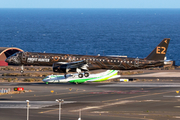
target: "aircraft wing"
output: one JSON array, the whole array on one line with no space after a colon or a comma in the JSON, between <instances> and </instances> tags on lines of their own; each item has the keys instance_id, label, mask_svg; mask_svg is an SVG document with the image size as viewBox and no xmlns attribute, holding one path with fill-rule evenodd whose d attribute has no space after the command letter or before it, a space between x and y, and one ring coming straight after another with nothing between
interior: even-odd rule
<instances>
[{"instance_id":1,"label":"aircraft wing","mask_svg":"<svg viewBox=\"0 0 180 120\"><path fill-rule=\"evenodd\" d=\"M86 71L88 71L88 65L86 61L82 60L83 61L79 61L71 62L67 63L57 62L53 64L53 71L56 72L61 72L68 73L69 71L74 72L81 72L81 70Z\"/></svg>"},{"instance_id":2,"label":"aircraft wing","mask_svg":"<svg viewBox=\"0 0 180 120\"><path fill-rule=\"evenodd\" d=\"M74 68L78 68L82 69L87 70L87 68L88 66L86 61L82 60L82 61L71 62L67 64L67 68L71 69Z\"/></svg>"}]
</instances>

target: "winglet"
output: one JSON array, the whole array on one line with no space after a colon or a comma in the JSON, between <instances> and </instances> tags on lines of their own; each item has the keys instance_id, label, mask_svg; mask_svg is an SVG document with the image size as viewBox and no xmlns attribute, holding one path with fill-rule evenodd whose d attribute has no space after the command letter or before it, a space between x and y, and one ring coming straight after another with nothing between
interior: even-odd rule
<instances>
[{"instance_id":1,"label":"winglet","mask_svg":"<svg viewBox=\"0 0 180 120\"><path fill-rule=\"evenodd\" d=\"M151 60L164 60L167 50L170 40L170 38L167 38L163 39L157 47L144 59Z\"/></svg>"}]
</instances>

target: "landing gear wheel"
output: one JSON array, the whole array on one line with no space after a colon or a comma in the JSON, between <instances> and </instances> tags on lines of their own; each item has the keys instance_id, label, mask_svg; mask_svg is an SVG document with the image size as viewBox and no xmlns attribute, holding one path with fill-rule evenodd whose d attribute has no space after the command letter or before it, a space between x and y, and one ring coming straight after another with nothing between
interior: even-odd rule
<instances>
[{"instance_id":1,"label":"landing gear wheel","mask_svg":"<svg viewBox=\"0 0 180 120\"><path fill-rule=\"evenodd\" d=\"M85 72L84 75L85 77L89 77L89 73L87 72Z\"/></svg>"},{"instance_id":2,"label":"landing gear wheel","mask_svg":"<svg viewBox=\"0 0 180 120\"><path fill-rule=\"evenodd\" d=\"M67 76L65 75L67 74L64 74L65 80Z\"/></svg>"},{"instance_id":3,"label":"landing gear wheel","mask_svg":"<svg viewBox=\"0 0 180 120\"><path fill-rule=\"evenodd\" d=\"M77 77L82 78L83 76L83 74L81 73L77 75L79 76Z\"/></svg>"},{"instance_id":4,"label":"landing gear wheel","mask_svg":"<svg viewBox=\"0 0 180 120\"><path fill-rule=\"evenodd\" d=\"M21 69L20 73L24 73L23 69L22 71Z\"/></svg>"}]
</instances>

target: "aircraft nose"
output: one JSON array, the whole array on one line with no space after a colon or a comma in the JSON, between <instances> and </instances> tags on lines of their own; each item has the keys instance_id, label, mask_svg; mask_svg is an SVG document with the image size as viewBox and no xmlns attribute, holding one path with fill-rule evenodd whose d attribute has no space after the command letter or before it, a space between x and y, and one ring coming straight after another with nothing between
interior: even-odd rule
<instances>
[{"instance_id":1,"label":"aircraft nose","mask_svg":"<svg viewBox=\"0 0 180 120\"><path fill-rule=\"evenodd\" d=\"M46 80L44 79L41 81L46 82Z\"/></svg>"},{"instance_id":2,"label":"aircraft nose","mask_svg":"<svg viewBox=\"0 0 180 120\"><path fill-rule=\"evenodd\" d=\"M10 62L10 59L8 58L4 61L8 63Z\"/></svg>"}]
</instances>

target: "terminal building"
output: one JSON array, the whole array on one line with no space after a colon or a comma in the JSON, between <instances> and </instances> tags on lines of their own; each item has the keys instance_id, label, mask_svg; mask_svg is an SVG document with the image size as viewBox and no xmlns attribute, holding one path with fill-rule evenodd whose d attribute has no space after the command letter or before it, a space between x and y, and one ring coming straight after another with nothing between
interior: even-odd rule
<instances>
[{"instance_id":1,"label":"terminal building","mask_svg":"<svg viewBox=\"0 0 180 120\"><path fill-rule=\"evenodd\" d=\"M17 52L21 51L22 53L23 51L23 50L19 48L13 47L0 47L0 66L8 66L8 63L5 62L5 59L10 56Z\"/></svg>"}]
</instances>

